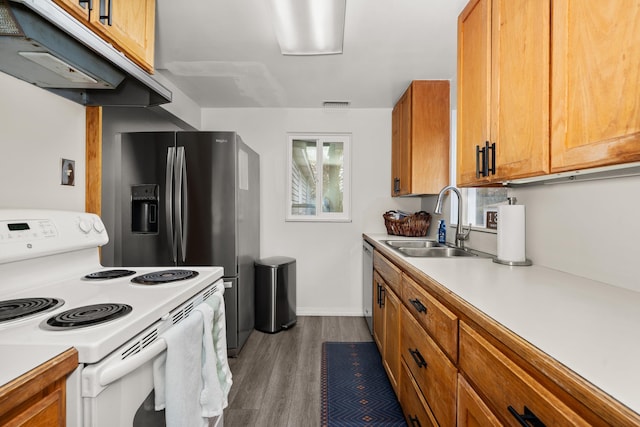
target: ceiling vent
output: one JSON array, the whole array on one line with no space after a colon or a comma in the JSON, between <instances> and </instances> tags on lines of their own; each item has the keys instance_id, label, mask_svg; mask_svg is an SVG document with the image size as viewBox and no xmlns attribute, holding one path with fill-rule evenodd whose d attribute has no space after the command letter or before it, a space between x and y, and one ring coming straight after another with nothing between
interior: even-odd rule
<instances>
[{"instance_id":1,"label":"ceiling vent","mask_svg":"<svg viewBox=\"0 0 640 427\"><path fill-rule=\"evenodd\" d=\"M350 105L350 101L324 101L323 104L323 108L328 109L348 109Z\"/></svg>"}]
</instances>

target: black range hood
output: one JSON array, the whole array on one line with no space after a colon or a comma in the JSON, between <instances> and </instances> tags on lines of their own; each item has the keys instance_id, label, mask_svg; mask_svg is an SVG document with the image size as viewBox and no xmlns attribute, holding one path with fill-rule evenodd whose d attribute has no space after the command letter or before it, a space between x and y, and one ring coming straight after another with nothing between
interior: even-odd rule
<instances>
[{"instance_id":1,"label":"black range hood","mask_svg":"<svg viewBox=\"0 0 640 427\"><path fill-rule=\"evenodd\" d=\"M0 71L87 106L153 106L170 102L172 95L170 91L155 80L149 74L60 8L51 0L0 0Z\"/></svg>"}]
</instances>

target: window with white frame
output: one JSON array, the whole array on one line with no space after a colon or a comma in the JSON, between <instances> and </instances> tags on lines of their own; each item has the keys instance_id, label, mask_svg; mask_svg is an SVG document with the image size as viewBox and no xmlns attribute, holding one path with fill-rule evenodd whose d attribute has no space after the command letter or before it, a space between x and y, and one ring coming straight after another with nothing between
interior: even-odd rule
<instances>
[{"instance_id":1,"label":"window with white frame","mask_svg":"<svg viewBox=\"0 0 640 427\"><path fill-rule=\"evenodd\" d=\"M289 134L288 139L288 183L286 217L286 221L339 221L346 222L350 221L350 148L351 138L350 134Z\"/></svg>"}]
</instances>

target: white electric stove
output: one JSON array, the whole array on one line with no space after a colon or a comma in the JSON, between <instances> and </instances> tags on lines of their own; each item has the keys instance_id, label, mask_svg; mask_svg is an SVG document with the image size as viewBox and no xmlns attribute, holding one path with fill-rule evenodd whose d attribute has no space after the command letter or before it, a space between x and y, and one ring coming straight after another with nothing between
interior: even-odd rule
<instances>
[{"instance_id":1,"label":"white electric stove","mask_svg":"<svg viewBox=\"0 0 640 427\"><path fill-rule=\"evenodd\" d=\"M161 333L188 316L193 308L214 294L224 292L221 267L147 267L107 268L100 265L98 248L109 241L103 224L98 216L86 213L43 210L0 210L0 345L32 346L35 352L45 348L73 347L77 349L80 365L67 381L67 413L69 426L142 425L159 423L163 416L148 410L149 400L153 398L152 366L154 359L166 349ZM113 411L113 405L117 405L119 411Z\"/></svg>"}]
</instances>

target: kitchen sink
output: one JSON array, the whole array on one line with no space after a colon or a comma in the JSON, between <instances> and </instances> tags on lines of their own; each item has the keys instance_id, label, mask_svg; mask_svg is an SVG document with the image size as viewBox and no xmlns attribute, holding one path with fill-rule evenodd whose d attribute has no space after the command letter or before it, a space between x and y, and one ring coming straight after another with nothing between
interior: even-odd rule
<instances>
[{"instance_id":1,"label":"kitchen sink","mask_svg":"<svg viewBox=\"0 0 640 427\"><path fill-rule=\"evenodd\" d=\"M470 249L459 248L445 244L438 243L436 240L387 240L383 242L402 254L409 257L441 258L458 257L492 257L488 254Z\"/></svg>"},{"instance_id":2,"label":"kitchen sink","mask_svg":"<svg viewBox=\"0 0 640 427\"><path fill-rule=\"evenodd\" d=\"M440 247L445 246L433 240L388 240L384 242L390 246L394 248L421 248Z\"/></svg>"},{"instance_id":3,"label":"kitchen sink","mask_svg":"<svg viewBox=\"0 0 640 427\"><path fill-rule=\"evenodd\" d=\"M397 250L406 255L412 257L461 257L478 256L476 254L464 249L442 246L444 247L413 248L403 247L396 248Z\"/></svg>"}]
</instances>

